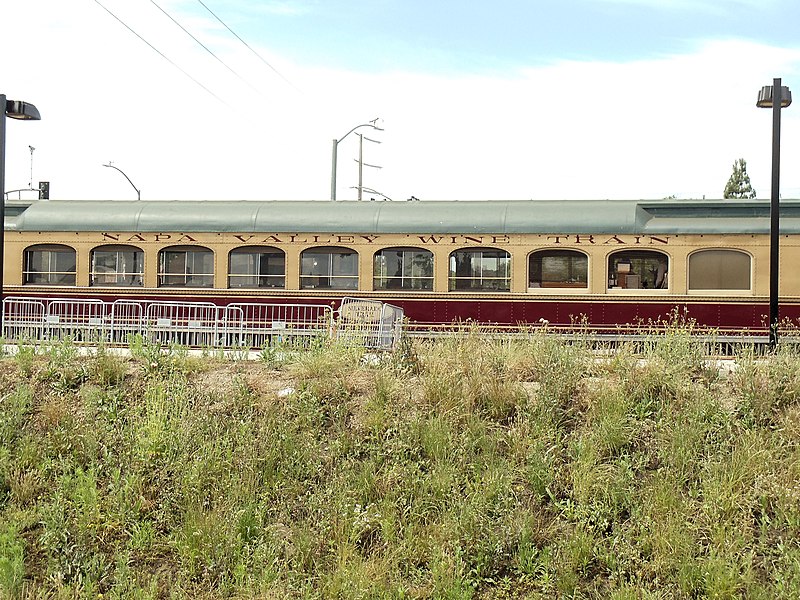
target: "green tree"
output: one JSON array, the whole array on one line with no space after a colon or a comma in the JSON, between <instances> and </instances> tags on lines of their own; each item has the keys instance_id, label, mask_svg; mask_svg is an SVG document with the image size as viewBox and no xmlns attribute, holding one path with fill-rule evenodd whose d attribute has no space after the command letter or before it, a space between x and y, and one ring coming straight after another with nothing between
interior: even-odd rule
<instances>
[{"instance_id":1,"label":"green tree","mask_svg":"<svg viewBox=\"0 0 800 600\"><path fill-rule=\"evenodd\" d=\"M756 193L751 184L750 179L746 169L746 162L742 157L734 162L733 167L733 171L724 189L723 197L726 199L755 199Z\"/></svg>"}]
</instances>

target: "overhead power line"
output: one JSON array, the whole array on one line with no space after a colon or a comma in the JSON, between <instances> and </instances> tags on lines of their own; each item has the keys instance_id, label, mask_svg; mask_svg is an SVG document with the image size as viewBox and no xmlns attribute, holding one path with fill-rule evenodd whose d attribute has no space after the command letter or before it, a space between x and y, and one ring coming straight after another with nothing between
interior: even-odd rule
<instances>
[{"instance_id":1,"label":"overhead power line","mask_svg":"<svg viewBox=\"0 0 800 600\"><path fill-rule=\"evenodd\" d=\"M208 93L216 99L227 106L227 103L209 89L194 77L170 59L133 29L114 13L105 6L98 0L94 0L97 4L139 39L146 44L160 56L190 79Z\"/></svg>"},{"instance_id":2,"label":"overhead power line","mask_svg":"<svg viewBox=\"0 0 800 600\"><path fill-rule=\"evenodd\" d=\"M235 32L201 0L197 0L210 14L255 55L276 74L289 85L296 90L295 86L272 65Z\"/></svg>"},{"instance_id":3,"label":"overhead power line","mask_svg":"<svg viewBox=\"0 0 800 600\"><path fill-rule=\"evenodd\" d=\"M165 10L154 0L150 0L152 4L156 7L176 25L219 62L241 81L253 90L260 94L261 92L226 63L210 49L198 39L171 15Z\"/></svg>"}]
</instances>

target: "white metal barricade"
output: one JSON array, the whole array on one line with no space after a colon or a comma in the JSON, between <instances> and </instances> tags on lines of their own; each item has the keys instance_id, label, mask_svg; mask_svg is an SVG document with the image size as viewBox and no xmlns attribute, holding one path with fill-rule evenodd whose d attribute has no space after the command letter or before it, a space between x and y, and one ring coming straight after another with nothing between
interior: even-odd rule
<instances>
[{"instance_id":1,"label":"white metal barricade","mask_svg":"<svg viewBox=\"0 0 800 600\"><path fill-rule=\"evenodd\" d=\"M45 317L44 330L44 338L59 340L69 337L74 340L85 342L96 342L105 341L104 336L108 326L106 319L106 303L98 299L53 299L48 303Z\"/></svg>"},{"instance_id":2,"label":"white metal barricade","mask_svg":"<svg viewBox=\"0 0 800 600\"><path fill-rule=\"evenodd\" d=\"M211 302L192 303L170 302L159 302L151 302L146 306L145 319L145 332L149 341L162 344L176 344L184 346L209 347L220 345L219 332L220 308Z\"/></svg>"},{"instance_id":3,"label":"white metal barricade","mask_svg":"<svg viewBox=\"0 0 800 600\"><path fill-rule=\"evenodd\" d=\"M393 349L399 341L401 332L404 313L402 308L384 303L379 301L354 298L344 298L340 305L336 331L339 340L356 343L370 349L389 350Z\"/></svg>"},{"instance_id":4,"label":"white metal barricade","mask_svg":"<svg viewBox=\"0 0 800 600\"><path fill-rule=\"evenodd\" d=\"M381 321L377 342L380 349L387 350L393 350L399 342L402 334L402 329L404 317L404 310L397 306L384 303L382 308Z\"/></svg>"},{"instance_id":5,"label":"white metal barricade","mask_svg":"<svg viewBox=\"0 0 800 600\"><path fill-rule=\"evenodd\" d=\"M38 341L43 339L43 329L45 321L46 307L45 302L36 299L12 297L8 297L3 300L3 322L2 337L8 341Z\"/></svg>"},{"instance_id":6,"label":"white metal barricade","mask_svg":"<svg viewBox=\"0 0 800 600\"><path fill-rule=\"evenodd\" d=\"M229 330L228 346L268 347L283 343L305 343L313 337L330 337L333 320L333 311L329 305L286 304L235 303L228 305L225 321ZM240 327L234 327L238 323Z\"/></svg>"},{"instance_id":7,"label":"white metal barricade","mask_svg":"<svg viewBox=\"0 0 800 600\"><path fill-rule=\"evenodd\" d=\"M350 341L371 349L393 350L400 337L403 318L403 309L378 301L350 298L343 298L335 325L331 306L314 304L248 303L234 303L227 306L218 306L211 302L185 302L130 300L119 300L109 303L96 299L60 299L9 297L3 300L3 336L6 341L42 341L69 338L77 342L122 344L129 343L132 335L139 334L152 343L175 344L190 347L257 348L286 343L304 345L314 338L329 338L335 333L340 340Z\"/></svg>"},{"instance_id":8,"label":"white metal barricade","mask_svg":"<svg viewBox=\"0 0 800 600\"><path fill-rule=\"evenodd\" d=\"M111 304L110 317L110 326L109 339L111 343L118 344L122 344L129 343L132 336L137 334L144 335L144 303L138 301L124 300L116 300Z\"/></svg>"}]
</instances>

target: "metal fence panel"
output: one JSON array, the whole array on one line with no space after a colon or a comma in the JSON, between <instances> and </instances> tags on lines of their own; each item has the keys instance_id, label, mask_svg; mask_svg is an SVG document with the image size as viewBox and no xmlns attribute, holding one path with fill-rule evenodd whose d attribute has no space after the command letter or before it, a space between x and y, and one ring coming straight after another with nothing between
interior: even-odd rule
<instances>
[{"instance_id":1,"label":"metal fence panel","mask_svg":"<svg viewBox=\"0 0 800 600\"><path fill-rule=\"evenodd\" d=\"M109 334L110 342L116 344L122 344L129 343L132 335L144 335L144 314L145 312L144 303L136 301L126 300L116 300L111 304L110 315L110 330Z\"/></svg>"},{"instance_id":2,"label":"metal fence panel","mask_svg":"<svg viewBox=\"0 0 800 600\"><path fill-rule=\"evenodd\" d=\"M305 344L311 338L330 335L332 324L332 310L330 306L324 305L289 304L233 303L226 308L233 313L225 321L232 323L239 319L240 326L232 334L227 345L234 346L264 347L287 343L296 343Z\"/></svg>"},{"instance_id":3,"label":"metal fence panel","mask_svg":"<svg viewBox=\"0 0 800 600\"><path fill-rule=\"evenodd\" d=\"M394 350L401 339L404 316L404 311L402 308L388 304L383 304L381 318L380 338L377 341L379 349L388 350Z\"/></svg>"},{"instance_id":4,"label":"metal fence panel","mask_svg":"<svg viewBox=\"0 0 800 600\"><path fill-rule=\"evenodd\" d=\"M106 303L96 299L53 299L48 303L45 317L44 334L45 339L60 340L68 337L76 341L87 342L95 342L105 341L104 336L109 325L106 319Z\"/></svg>"},{"instance_id":5,"label":"metal fence panel","mask_svg":"<svg viewBox=\"0 0 800 600\"><path fill-rule=\"evenodd\" d=\"M332 307L327 305L270 303L233 303L227 306L218 306L211 302L190 302L119 300L109 303L96 299L77 299L8 297L3 300L3 336L8 341L30 341L37 342L68 337L78 342L126 344L135 333L151 342L161 344L177 344L189 347L258 348L288 343L306 346L312 339L337 335L340 340L350 341L371 349L391 350L399 340L404 312L401 308L373 300L343 298L335 323Z\"/></svg>"},{"instance_id":6,"label":"metal fence panel","mask_svg":"<svg viewBox=\"0 0 800 600\"><path fill-rule=\"evenodd\" d=\"M43 330L45 321L46 307L45 302L35 299L12 297L8 297L3 300L3 322L2 337L8 341L38 341L43 339Z\"/></svg>"},{"instance_id":7,"label":"metal fence panel","mask_svg":"<svg viewBox=\"0 0 800 600\"><path fill-rule=\"evenodd\" d=\"M145 328L147 339L153 343L166 344L174 344L193 347L211 347L220 345L219 330L220 311L225 310L209 302L194 303L166 302L159 301L150 303L146 306L145 321Z\"/></svg>"},{"instance_id":8,"label":"metal fence panel","mask_svg":"<svg viewBox=\"0 0 800 600\"><path fill-rule=\"evenodd\" d=\"M370 349L387 350L393 349L399 340L404 312L401 308L378 301L353 298L344 298L341 303L337 322L336 333L339 340L358 344Z\"/></svg>"}]
</instances>

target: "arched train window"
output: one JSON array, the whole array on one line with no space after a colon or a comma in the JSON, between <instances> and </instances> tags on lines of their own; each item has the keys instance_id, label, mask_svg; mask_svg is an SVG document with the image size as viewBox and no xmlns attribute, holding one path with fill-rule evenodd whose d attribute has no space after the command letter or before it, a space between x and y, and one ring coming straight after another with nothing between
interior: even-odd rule
<instances>
[{"instance_id":1,"label":"arched train window","mask_svg":"<svg viewBox=\"0 0 800 600\"><path fill-rule=\"evenodd\" d=\"M303 251L301 255L301 262L300 285L301 289L335 289L339 290L358 289L358 253L348 248L340 247L318 247Z\"/></svg>"},{"instance_id":2,"label":"arched train window","mask_svg":"<svg viewBox=\"0 0 800 600\"><path fill-rule=\"evenodd\" d=\"M271 247L251 246L238 248L231 251L229 255L229 275L228 284L230 288L285 288L285 254L282 250Z\"/></svg>"},{"instance_id":3,"label":"arched train window","mask_svg":"<svg viewBox=\"0 0 800 600\"><path fill-rule=\"evenodd\" d=\"M214 287L214 255L210 249L200 246L173 246L161 250L159 254L159 260L158 283L159 287Z\"/></svg>"},{"instance_id":4,"label":"arched train window","mask_svg":"<svg viewBox=\"0 0 800 600\"><path fill-rule=\"evenodd\" d=\"M23 284L36 285L76 285L76 251L69 246L53 244L42 244L28 247L24 250L23 267Z\"/></svg>"},{"instance_id":5,"label":"arched train window","mask_svg":"<svg viewBox=\"0 0 800 600\"><path fill-rule=\"evenodd\" d=\"M689 263L688 286L689 290L751 290L751 258L749 254L738 250L712 249L696 251L689 256Z\"/></svg>"},{"instance_id":6,"label":"arched train window","mask_svg":"<svg viewBox=\"0 0 800 600\"><path fill-rule=\"evenodd\" d=\"M536 251L529 256L529 288L588 288L588 257L583 253L575 250L559 249Z\"/></svg>"},{"instance_id":7,"label":"arched train window","mask_svg":"<svg viewBox=\"0 0 800 600\"><path fill-rule=\"evenodd\" d=\"M129 286L134 287L143 285L144 252L135 246L119 245L107 245L98 247L92 250L91 257L90 286Z\"/></svg>"},{"instance_id":8,"label":"arched train window","mask_svg":"<svg viewBox=\"0 0 800 600\"><path fill-rule=\"evenodd\" d=\"M511 258L509 253L503 250L488 248L471 248L454 251L449 255L449 291L509 291L511 275Z\"/></svg>"},{"instance_id":9,"label":"arched train window","mask_svg":"<svg viewBox=\"0 0 800 600\"><path fill-rule=\"evenodd\" d=\"M608 288L613 289L666 289L668 285L669 259L668 255L662 252L650 250L623 250L610 255L608 261Z\"/></svg>"},{"instance_id":10,"label":"arched train window","mask_svg":"<svg viewBox=\"0 0 800 600\"><path fill-rule=\"evenodd\" d=\"M381 250L375 253L374 257L373 284L375 290L401 289L406 290L433 290L433 253L428 250L410 247L395 247Z\"/></svg>"}]
</instances>

